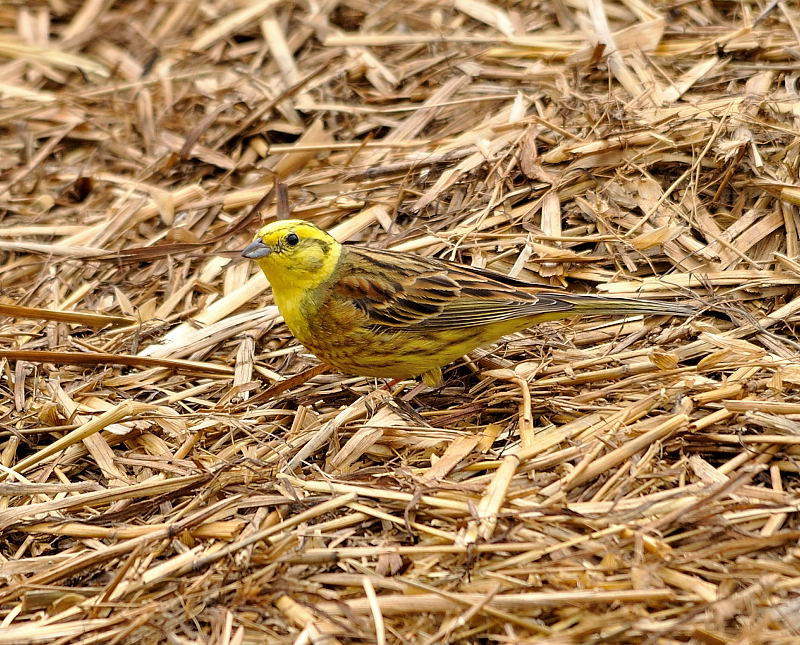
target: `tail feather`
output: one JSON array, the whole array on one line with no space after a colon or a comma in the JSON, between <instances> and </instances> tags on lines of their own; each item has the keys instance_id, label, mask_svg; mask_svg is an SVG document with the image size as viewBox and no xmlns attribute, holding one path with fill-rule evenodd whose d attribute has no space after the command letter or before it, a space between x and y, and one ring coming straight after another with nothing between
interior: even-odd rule
<instances>
[{"instance_id":1,"label":"tail feather","mask_svg":"<svg viewBox=\"0 0 800 645\"><path fill-rule=\"evenodd\" d=\"M552 295L561 301L571 305L573 313L617 315L655 315L692 316L698 314L697 310L689 306L675 303L641 299L615 298L597 295L581 294L569 294L560 293Z\"/></svg>"}]
</instances>

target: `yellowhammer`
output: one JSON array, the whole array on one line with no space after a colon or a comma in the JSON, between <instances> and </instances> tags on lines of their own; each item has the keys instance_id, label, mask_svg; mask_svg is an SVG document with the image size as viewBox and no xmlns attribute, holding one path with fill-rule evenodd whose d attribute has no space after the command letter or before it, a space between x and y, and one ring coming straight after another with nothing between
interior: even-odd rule
<instances>
[{"instance_id":1,"label":"yellowhammer","mask_svg":"<svg viewBox=\"0 0 800 645\"><path fill-rule=\"evenodd\" d=\"M342 244L309 222L298 220L281 220L265 225L241 254L256 261L270 282L276 303L289 329L300 342L324 362L345 373L402 379L422 375L425 383L432 386L441 382L441 367L472 350L537 323L584 314L630 314L693 315L693 309L677 304L546 291L539 286L492 271L405 253Z\"/></svg>"}]
</instances>

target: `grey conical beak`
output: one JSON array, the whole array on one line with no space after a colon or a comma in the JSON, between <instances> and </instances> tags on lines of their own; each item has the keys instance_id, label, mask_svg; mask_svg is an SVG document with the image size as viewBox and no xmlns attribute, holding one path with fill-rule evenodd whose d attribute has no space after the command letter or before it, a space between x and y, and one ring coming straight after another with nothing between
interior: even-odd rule
<instances>
[{"instance_id":1,"label":"grey conical beak","mask_svg":"<svg viewBox=\"0 0 800 645\"><path fill-rule=\"evenodd\" d=\"M257 259L265 257L270 254L272 249L268 246L264 244L262 240L256 239L245 248L241 253L242 256L251 259Z\"/></svg>"}]
</instances>

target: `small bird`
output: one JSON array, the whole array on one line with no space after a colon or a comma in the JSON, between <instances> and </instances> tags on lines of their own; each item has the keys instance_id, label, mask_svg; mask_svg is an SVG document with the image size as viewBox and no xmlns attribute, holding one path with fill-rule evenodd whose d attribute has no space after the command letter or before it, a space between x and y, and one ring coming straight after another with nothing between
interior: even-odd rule
<instances>
[{"instance_id":1,"label":"small bird","mask_svg":"<svg viewBox=\"0 0 800 645\"><path fill-rule=\"evenodd\" d=\"M433 387L442 381L441 367L476 348L536 324L583 314L648 314L689 316L695 313L692 308L672 303L561 293L489 270L407 253L342 244L310 222L295 219L274 221L261 228L241 255L257 262L271 285L275 302L292 334L321 360L343 373L399 379L421 376L426 384Z\"/></svg>"}]
</instances>

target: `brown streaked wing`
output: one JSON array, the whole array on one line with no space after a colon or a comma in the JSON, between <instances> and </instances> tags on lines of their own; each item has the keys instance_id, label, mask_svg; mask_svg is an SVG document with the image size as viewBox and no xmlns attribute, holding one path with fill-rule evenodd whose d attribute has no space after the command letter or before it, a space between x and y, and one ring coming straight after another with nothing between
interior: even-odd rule
<instances>
[{"instance_id":1,"label":"brown streaked wing","mask_svg":"<svg viewBox=\"0 0 800 645\"><path fill-rule=\"evenodd\" d=\"M533 301L493 300L481 300L469 298L451 303L437 316L429 318L419 323L416 327L427 329L449 329L464 328L558 312L570 311L574 308L572 304L548 295L537 295Z\"/></svg>"},{"instance_id":2,"label":"brown streaked wing","mask_svg":"<svg viewBox=\"0 0 800 645\"><path fill-rule=\"evenodd\" d=\"M340 264L340 274L336 277L333 289L339 295L352 299L353 303L369 317L371 324L407 328L440 314L446 305L459 297L460 289L456 281L450 278L442 267L423 258L361 248L345 246Z\"/></svg>"},{"instance_id":3,"label":"brown streaked wing","mask_svg":"<svg viewBox=\"0 0 800 645\"><path fill-rule=\"evenodd\" d=\"M486 270L476 271L467 266L436 259L357 247L346 247L341 273L336 279L334 289L340 296L347 297L369 317L371 324L406 329L432 329L465 328L550 312L572 309L570 304L551 297L540 297L521 289L539 286Z\"/></svg>"}]
</instances>

